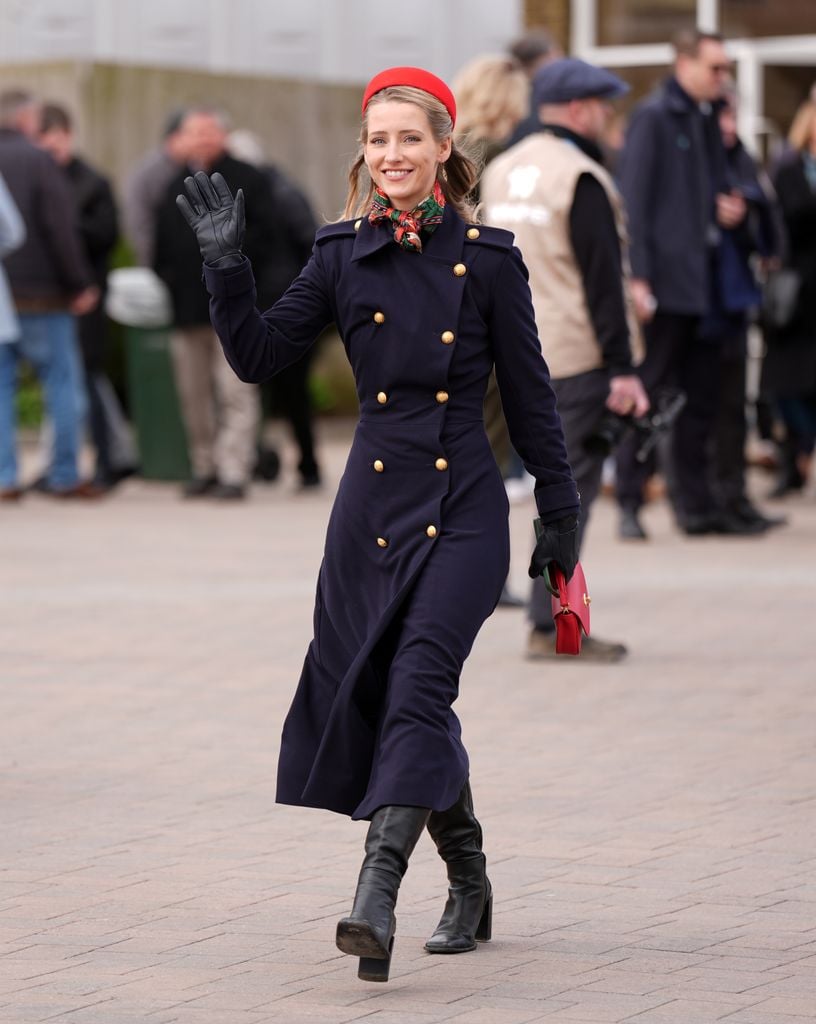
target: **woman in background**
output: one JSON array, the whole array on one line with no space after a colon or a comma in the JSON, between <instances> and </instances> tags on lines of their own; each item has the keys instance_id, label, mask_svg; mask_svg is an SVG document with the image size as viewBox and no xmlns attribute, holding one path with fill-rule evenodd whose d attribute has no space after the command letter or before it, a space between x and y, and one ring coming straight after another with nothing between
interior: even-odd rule
<instances>
[{"instance_id":1,"label":"woman in background","mask_svg":"<svg viewBox=\"0 0 816 1024\"><path fill-rule=\"evenodd\" d=\"M482 169L496 156L504 150L514 130L527 114L530 104L530 84L527 76L516 60L500 55L489 55L476 58L463 67L454 80L453 89L457 103L457 123L455 137L460 143L466 143L471 151L479 157ZM510 494L512 484L527 497L530 493L523 483L523 465L513 449L504 416L495 374L491 374L485 398L484 409L485 427L493 454ZM498 604L506 608L524 607L526 601L514 594L506 580ZM479 204L480 192L478 182L472 193L473 202Z\"/></svg>"},{"instance_id":2,"label":"woman in background","mask_svg":"<svg viewBox=\"0 0 816 1024\"><path fill-rule=\"evenodd\" d=\"M807 478L816 439L816 101L808 99L799 107L788 136L793 150L776 171L774 183L785 224L788 246L785 263L798 274L800 282L794 311L786 326L768 330L768 347L763 368L763 388L775 401L786 431L780 479L773 496L781 496L790 490L801 490Z\"/></svg>"}]
</instances>

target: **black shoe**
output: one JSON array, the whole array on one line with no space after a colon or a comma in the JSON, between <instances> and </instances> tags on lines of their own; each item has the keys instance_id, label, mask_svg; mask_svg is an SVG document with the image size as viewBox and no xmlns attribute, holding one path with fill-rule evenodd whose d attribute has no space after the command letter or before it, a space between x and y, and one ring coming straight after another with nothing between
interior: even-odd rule
<instances>
[{"instance_id":1,"label":"black shoe","mask_svg":"<svg viewBox=\"0 0 816 1024\"><path fill-rule=\"evenodd\" d=\"M629 507L625 507L621 509L619 525L619 538L629 540L647 540L648 536L640 522L637 509Z\"/></svg>"},{"instance_id":2,"label":"black shoe","mask_svg":"<svg viewBox=\"0 0 816 1024\"><path fill-rule=\"evenodd\" d=\"M336 943L341 952L360 957L358 977L365 981L384 982L388 980L396 923L394 911L399 887L408 865L408 860L428 820L430 812L427 808L404 806L384 806L376 811L371 820L365 843L366 853L360 873L351 914L337 924Z\"/></svg>"},{"instance_id":3,"label":"black shoe","mask_svg":"<svg viewBox=\"0 0 816 1024\"><path fill-rule=\"evenodd\" d=\"M718 532L715 526L715 521L713 516L709 514L686 515L680 524L680 528L682 532L689 536L703 536Z\"/></svg>"},{"instance_id":4,"label":"black shoe","mask_svg":"<svg viewBox=\"0 0 816 1024\"><path fill-rule=\"evenodd\" d=\"M194 477L188 481L183 485L182 492L184 498L195 498L207 496L215 489L218 483L217 479L212 475L207 477Z\"/></svg>"},{"instance_id":5,"label":"black shoe","mask_svg":"<svg viewBox=\"0 0 816 1024\"><path fill-rule=\"evenodd\" d=\"M212 496L217 499L224 501L234 501L243 500L246 496L246 489L243 485L219 483L212 490Z\"/></svg>"},{"instance_id":6,"label":"black shoe","mask_svg":"<svg viewBox=\"0 0 816 1024\"><path fill-rule=\"evenodd\" d=\"M790 446L786 445L781 454L781 463L776 484L767 495L768 499L780 499L792 492L800 492L804 487L806 480L797 463L795 450Z\"/></svg>"},{"instance_id":7,"label":"black shoe","mask_svg":"<svg viewBox=\"0 0 816 1024\"><path fill-rule=\"evenodd\" d=\"M760 518L746 518L739 516L728 514L716 517L714 532L725 535L742 536L757 536L765 533L768 528L767 524Z\"/></svg>"},{"instance_id":8,"label":"black shoe","mask_svg":"<svg viewBox=\"0 0 816 1024\"><path fill-rule=\"evenodd\" d=\"M443 914L432 937L425 943L425 950L435 954L458 954L476 949L477 941L489 941L492 933L492 889L486 874L485 856L482 851L482 829L474 814L470 784L466 783L456 803L445 812L431 812L427 827L440 855L446 864L449 884L448 897Z\"/></svg>"},{"instance_id":9,"label":"black shoe","mask_svg":"<svg viewBox=\"0 0 816 1024\"><path fill-rule=\"evenodd\" d=\"M121 482L137 474L140 469L136 466L129 466L101 471L97 469L94 479L94 483L106 490L112 490Z\"/></svg>"},{"instance_id":10,"label":"black shoe","mask_svg":"<svg viewBox=\"0 0 816 1024\"><path fill-rule=\"evenodd\" d=\"M733 511L736 516L744 521L749 522L758 523L765 529L769 529L787 525L788 520L786 516L768 516L755 507L747 498L739 502Z\"/></svg>"},{"instance_id":11,"label":"black shoe","mask_svg":"<svg viewBox=\"0 0 816 1024\"><path fill-rule=\"evenodd\" d=\"M253 471L253 479L269 483L274 482L278 477L280 473L280 458L277 452L274 448L258 445L256 464Z\"/></svg>"},{"instance_id":12,"label":"black shoe","mask_svg":"<svg viewBox=\"0 0 816 1024\"><path fill-rule=\"evenodd\" d=\"M300 485L300 490L307 490L320 488L322 483L319 471L315 471L313 472L301 474Z\"/></svg>"},{"instance_id":13,"label":"black shoe","mask_svg":"<svg viewBox=\"0 0 816 1024\"><path fill-rule=\"evenodd\" d=\"M765 532L765 527L758 523L744 520L730 513L705 513L686 516L682 522L681 529L688 536L722 535L741 536L757 536Z\"/></svg>"}]
</instances>

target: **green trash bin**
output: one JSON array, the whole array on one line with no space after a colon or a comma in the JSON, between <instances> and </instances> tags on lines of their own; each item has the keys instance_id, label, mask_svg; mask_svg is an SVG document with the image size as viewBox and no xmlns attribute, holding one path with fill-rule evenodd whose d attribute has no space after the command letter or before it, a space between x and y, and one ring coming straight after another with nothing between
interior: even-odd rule
<instances>
[{"instance_id":1,"label":"green trash bin","mask_svg":"<svg viewBox=\"0 0 816 1024\"><path fill-rule=\"evenodd\" d=\"M180 481L190 479L191 473L185 433L181 418L170 349L170 329L128 326L126 332L128 387L131 415L135 430L142 476L149 479Z\"/></svg>"}]
</instances>

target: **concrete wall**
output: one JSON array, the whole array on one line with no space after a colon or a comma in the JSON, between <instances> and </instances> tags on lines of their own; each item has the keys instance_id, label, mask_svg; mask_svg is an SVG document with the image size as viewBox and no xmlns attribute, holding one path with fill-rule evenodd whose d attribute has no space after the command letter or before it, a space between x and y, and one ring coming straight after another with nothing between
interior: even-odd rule
<instances>
[{"instance_id":1,"label":"concrete wall","mask_svg":"<svg viewBox=\"0 0 816 1024\"><path fill-rule=\"evenodd\" d=\"M233 75L214 75L203 72L93 64L65 63L0 69L0 89L22 84L43 97L65 103L77 116L81 151L120 185L130 165L158 139L168 110L194 102L211 101L223 107L234 119L235 126L250 128L264 139L268 156L298 180L312 198L320 215L332 220L337 215L345 195L345 171L355 151L355 139L359 123L359 88Z\"/></svg>"}]
</instances>

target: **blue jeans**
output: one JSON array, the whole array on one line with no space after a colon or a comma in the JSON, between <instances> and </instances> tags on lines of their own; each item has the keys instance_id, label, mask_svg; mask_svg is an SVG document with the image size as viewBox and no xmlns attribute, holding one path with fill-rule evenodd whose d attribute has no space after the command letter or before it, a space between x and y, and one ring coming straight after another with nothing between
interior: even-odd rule
<instances>
[{"instance_id":1,"label":"blue jeans","mask_svg":"<svg viewBox=\"0 0 816 1024\"><path fill-rule=\"evenodd\" d=\"M67 490L79 483L78 455L87 402L79 357L74 318L68 313L23 314L19 315L21 335L17 341L0 344L0 488L17 487L16 428L15 403L19 361L24 360L30 364L43 386L46 411L53 424L54 438L52 458L47 477L48 486L55 490Z\"/></svg>"}]
</instances>

